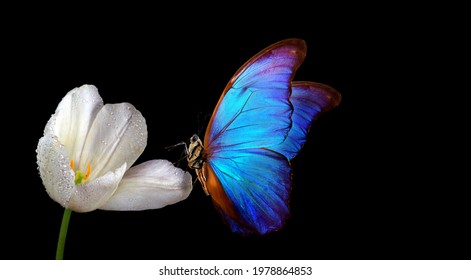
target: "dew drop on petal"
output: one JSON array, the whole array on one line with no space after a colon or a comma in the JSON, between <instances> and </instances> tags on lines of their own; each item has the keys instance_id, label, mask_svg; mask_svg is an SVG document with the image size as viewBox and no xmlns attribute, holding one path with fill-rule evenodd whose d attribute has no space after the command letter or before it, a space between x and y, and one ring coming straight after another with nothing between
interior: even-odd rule
<instances>
[{"instance_id":1,"label":"dew drop on petal","mask_svg":"<svg viewBox=\"0 0 471 280\"><path fill-rule=\"evenodd\" d=\"M39 141L37 149L37 159L38 169L40 176L48 194L56 201L65 207L68 199L71 195L71 191L74 186L73 179L74 174L70 167L68 158L64 148L55 137L49 135L41 138Z\"/></svg>"}]
</instances>

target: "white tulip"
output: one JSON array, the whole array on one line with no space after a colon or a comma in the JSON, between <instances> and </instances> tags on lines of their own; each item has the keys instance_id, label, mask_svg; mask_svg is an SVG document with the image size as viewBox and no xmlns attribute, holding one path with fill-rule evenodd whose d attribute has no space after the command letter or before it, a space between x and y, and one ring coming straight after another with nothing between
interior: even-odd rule
<instances>
[{"instance_id":1,"label":"white tulip","mask_svg":"<svg viewBox=\"0 0 471 280\"><path fill-rule=\"evenodd\" d=\"M44 131L44 136L40 138L37 148L37 162L40 176L49 196L65 208L77 212L89 212L97 209L110 210L143 210L160 208L186 199L192 190L191 174L175 167L168 160L151 160L131 167L145 149L147 142L147 128L144 116L130 103L108 104L104 105L96 87L92 85L84 85L70 91L62 100L48 122Z\"/></svg>"}]
</instances>

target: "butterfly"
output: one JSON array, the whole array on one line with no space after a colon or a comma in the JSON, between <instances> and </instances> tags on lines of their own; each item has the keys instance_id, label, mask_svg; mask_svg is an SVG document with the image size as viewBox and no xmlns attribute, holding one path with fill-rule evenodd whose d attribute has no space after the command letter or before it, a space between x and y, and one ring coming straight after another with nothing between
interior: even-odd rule
<instances>
[{"instance_id":1,"label":"butterfly","mask_svg":"<svg viewBox=\"0 0 471 280\"><path fill-rule=\"evenodd\" d=\"M204 136L204 143L196 134L191 137L185 149L188 166L194 169L205 193L210 196L216 209L232 232L244 235L257 234L262 235L282 229L290 214L289 203L292 184L292 169L290 162L298 153L306 141L312 122L322 113L337 107L342 99L340 93L328 85L306 81L293 81L296 71L304 60L307 48L305 41L297 38L290 38L275 43L260 51L239 68L225 87L208 123Z\"/></svg>"}]
</instances>

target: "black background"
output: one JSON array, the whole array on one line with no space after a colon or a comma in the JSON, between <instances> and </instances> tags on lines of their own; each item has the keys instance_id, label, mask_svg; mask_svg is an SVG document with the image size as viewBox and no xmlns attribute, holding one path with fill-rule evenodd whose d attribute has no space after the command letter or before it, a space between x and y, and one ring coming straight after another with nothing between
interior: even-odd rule
<instances>
[{"instance_id":1,"label":"black background","mask_svg":"<svg viewBox=\"0 0 471 280\"><path fill-rule=\"evenodd\" d=\"M301 12L303 5L263 15L249 9L231 16L223 12L182 14L162 9L145 7L128 10L85 10L80 13L63 12L57 17L24 15L4 26L3 76L4 153L1 200L2 259L53 259L63 210L44 190L37 170L35 149L46 123L63 96L71 89L86 84L95 84L105 103L131 102L145 116L148 128L148 144L137 163L156 158L177 161L182 155L182 149L167 151L164 147L187 140L192 134L205 131L205 117L211 114L225 85L238 68L254 54L269 45L283 39L294 37L305 39L308 47L307 55L296 76L296 80L307 80L325 83L337 89L343 98L339 107L321 116L313 125L307 143L293 161L294 183L291 200L291 216L282 230L265 236L243 237L230 233L197 182L187 200L161 209L137 212L96 211L72 214L65 252L65 259L470 259L469 198L464 190L467 184L457 178L466 169L451 159L459 140L452 133L463 111L447 112L460 103L462 91L453 90L450 83L444 83L447 62L454 59L454 51L442 49L438 43L451 40L453 36L431 17L419 20L421 11L398 8L396 13L389 14L382 10L354 12L347 6L341 14L338 7L323 8L314 5L311 10ZM186 161L179 166L186 169Z\"/></svg>"}]
</instances>

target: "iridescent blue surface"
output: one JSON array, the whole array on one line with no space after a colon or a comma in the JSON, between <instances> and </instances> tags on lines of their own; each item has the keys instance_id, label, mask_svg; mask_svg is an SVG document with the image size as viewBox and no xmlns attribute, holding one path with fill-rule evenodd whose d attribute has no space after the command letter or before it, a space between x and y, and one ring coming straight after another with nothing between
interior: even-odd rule
<instances>
[{"instance_id":1,"label":"iridescent blue surface","mask_svg":"<svg viewBox=\"0 0 471 280\"><path fill-rule=\"evenodd\" d=\"M289 162L298 152L304 143L311 123L317 114L337 105L341 98L331 98L328 94L338 92L323 85L310 82L293 83L292 92L292 81L297 69L304 59L306 52L305 41L297 39L288 39L274 44L263 50L252 58L238 70L226 87L214 111L206 132L204 140L206 166L211 168L218 180L207 180L208 189L216 194L215 188L222 188L227 199L213 199L216 207L232 231L243 234L257 233L264 234L282 228L289 215L289 194L291 187L291 168ZM331 100L337 101L334 105ZM218 197L221 192L217 191Z\"/></svg>"},{"instance_id":2,"label":"iridescent blue surface","mask_svg":"<svg viewBox=\"0 0 471 280\"><path fill-rule=\"evenodd\" d=\"M300 82L294 81L292 84L292 93L290 99L294 109L292 116L292 126L285 141L277 147L272 147L272 149L281 153L287 157L290 160L295 157L307 139L307 135L312 123L321 113L329 110L335 107L339 104L341 98L339 93L335 89L323 84L312 82Z\"/></svg>"}]
</instances>

